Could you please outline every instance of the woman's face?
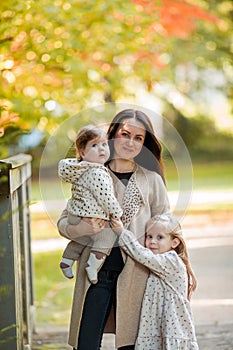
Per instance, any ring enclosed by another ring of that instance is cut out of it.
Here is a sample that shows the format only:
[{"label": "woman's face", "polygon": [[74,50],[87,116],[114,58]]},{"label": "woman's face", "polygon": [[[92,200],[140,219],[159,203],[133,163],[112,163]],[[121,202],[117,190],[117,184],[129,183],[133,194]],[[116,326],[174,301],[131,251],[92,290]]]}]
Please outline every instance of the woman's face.
[{"label": "woman's face", "polygon": [[144,125],[140,122],[135,119],[128,118],[124,120],[119,127],[117,131],[113,140],[114,142],[114,158],[116,159],[118,158],[123,159],[132,160],[140,153],[144,143],[146,132]]}]

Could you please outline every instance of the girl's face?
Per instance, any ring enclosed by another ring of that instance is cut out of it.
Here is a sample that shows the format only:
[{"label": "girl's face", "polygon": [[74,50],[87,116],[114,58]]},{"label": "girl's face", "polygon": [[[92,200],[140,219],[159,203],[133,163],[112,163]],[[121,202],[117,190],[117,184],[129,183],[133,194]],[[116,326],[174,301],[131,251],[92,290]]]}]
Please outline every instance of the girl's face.
[{"label": "girl's face", "polygon": [[157,222],[158,223],[154,223],[147,228],[145,243],[146,248],[150,249],[154,254],[161,254],[169,251],[176,248],[179,244],[180,242],[178,238],[171,239],[171,234],[167,233],[167,226],[168,225]]},{"label": "girl's face", "polygon": [[119,127],[115,135],[114,139],[114,158],[118,158],[123,159],[132,160],[140,153],[144,143],[146,132],[144,125],[140,122],[135,119],[128,118],[130,119],[125,119]]},{"label": "girl's face", "polygon": [[110,151],[109,149],[107,137],[103,136],[99,137],[96,137],[95,139],[88,141],[84,149],[80,151],[80,155],[84,161],[98,163],[104,165],[105,163],[108,159],[110,155]]}]

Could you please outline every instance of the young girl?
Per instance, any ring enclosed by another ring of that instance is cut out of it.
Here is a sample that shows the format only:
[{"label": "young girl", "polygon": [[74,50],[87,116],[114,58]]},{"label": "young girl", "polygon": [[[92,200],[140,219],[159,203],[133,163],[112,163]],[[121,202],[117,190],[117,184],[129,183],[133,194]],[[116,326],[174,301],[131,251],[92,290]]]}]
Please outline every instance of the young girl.
[{"label": "young girl", "polygon": [[124,249],[126,253],[149,269],[150,273],[145,291],[142,305],[138,335],[135,346],[135,350],[174,350],[178,349],[187,350],[197,350],[198,348],[189,300],[192,292],[196,287],[196,280],[189,263],[187,250],[180,226],[174,217],[170,215],[160,215],[153,217],[147,224],[146,229],[145,248],[138,242],[130,231],[124,230],[119,239],[119,245]]},{"label": "young girl", "polygon": [[[108,170],[103,164],[108,160],[110,153],[107,137],[105,131],[92,125],[89,125],[79,130],[76,140],[76,148],[79,159],[74,158],[64,159],[59,162],[59,167],[58,172],[61,179],[72,184],[72,196],[68,202],[68,223],[75,225],[81,220],[81,217],[97,218],[106,220],[110,220],[111,217],[116,218],[120,218],[123,212],[114,194],[113,182]],[[89,280],[93,283],[97,283],[97,272],[105,260],[106,256],[110,254],[111,249],[116,239],[116,234],[109,228],[100,232],[96,235],[80,238],[79,243],[74,241],[69,242],[64,252],[60,266],[64,275],[69,278],[73,278],[72,266],[75,260],[78,260],[83,250],[87,245],[92,246],[86,269]]]}]

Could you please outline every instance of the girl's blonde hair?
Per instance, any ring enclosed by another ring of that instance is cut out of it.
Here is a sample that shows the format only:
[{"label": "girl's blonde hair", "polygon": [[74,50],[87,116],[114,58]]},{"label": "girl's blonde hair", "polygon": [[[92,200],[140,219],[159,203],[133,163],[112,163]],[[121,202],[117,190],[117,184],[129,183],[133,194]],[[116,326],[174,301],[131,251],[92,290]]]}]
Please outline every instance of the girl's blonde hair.
[{"label": "girl's blonde hair", "polygon": [[84,149],[89,141],[93,140],[96,138],[101,137],[103,136],[107,138],[107,136],[106,132],[102,129],[95,126],[95,125],[90,124],[86,126],[85,126],[78,131],[75,142],[77,157],[80,159],[78,160],[82,160],[82,158],[80,154],[80,151]]},{"label": "girl's blonde hair", "polygon": [[157,215],[152,218],[147,224],[147,227],[149,227],[158,222],[158,223],[166,225],[167,231],[167,233],[171,236],[171,240],[172,239],[178,238],[180,242],[176,248],[174,248],[175,251],[185,264],[188,276],[188,297],[190,300],[191,293],[196,289],[197,285],[197,281],[193,271],[190,264],[188,252],[187,248],[186,243],[183,236],[181,226],[177,219],[172,215],[170,214],[164,214],[162,215]]}]

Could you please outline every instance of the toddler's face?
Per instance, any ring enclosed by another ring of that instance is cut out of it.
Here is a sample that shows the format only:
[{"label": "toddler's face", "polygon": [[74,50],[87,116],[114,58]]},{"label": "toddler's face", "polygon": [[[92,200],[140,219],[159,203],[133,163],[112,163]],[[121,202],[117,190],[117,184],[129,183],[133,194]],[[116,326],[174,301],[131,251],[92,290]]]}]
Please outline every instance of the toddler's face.
[{"label": "toddler's face", "polygon": [[154,222],[152,225],[151,223],[147,226],[147,230],[145,240],[145,244],[146,248],[150,249],[154,254],[161,254],[169,251],[173,249],[178,245],[176,239],[172,239],[169,233],[167,233],[167,225],[158,222]]},{"label": "toddler's face", "polygon": [[110,151],[109,149],[107,137],[103,136],[101,136],[87,142],[85,149],[80,152],[81,157],[82,155],[82,160],[86,161],[91,162],[102,164],[104,165],[105,163],[108,159],[110,155]]}]

